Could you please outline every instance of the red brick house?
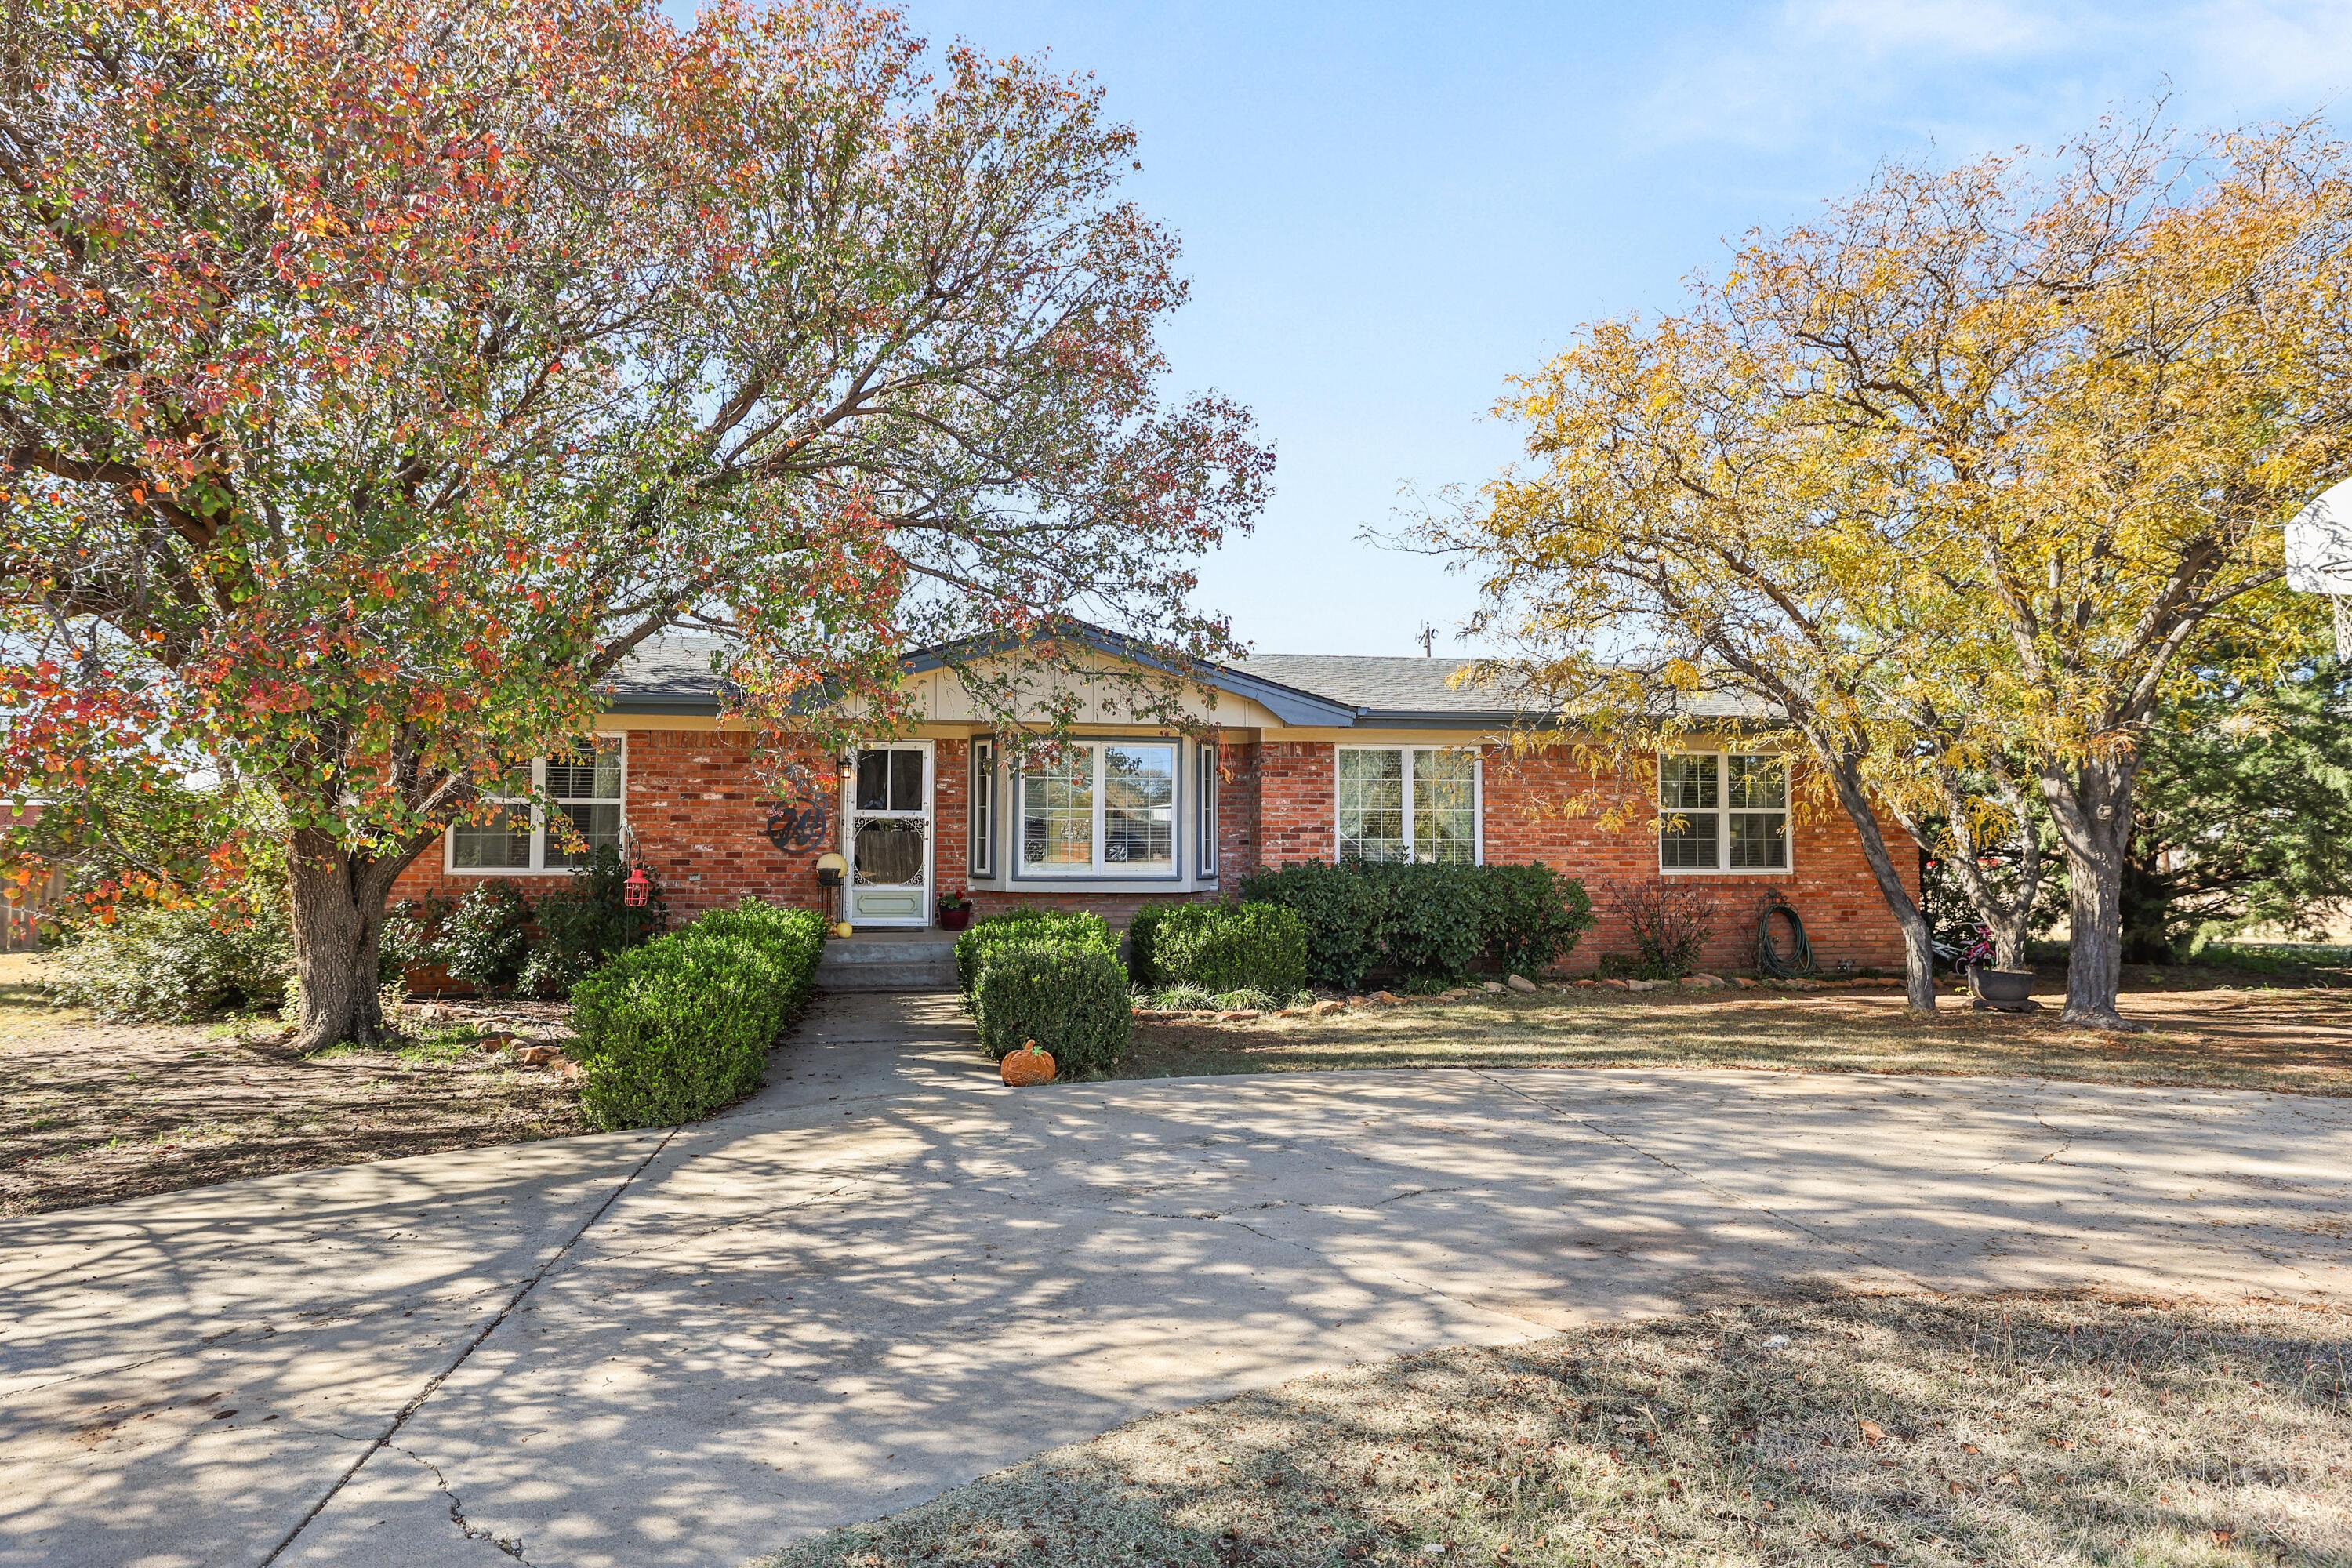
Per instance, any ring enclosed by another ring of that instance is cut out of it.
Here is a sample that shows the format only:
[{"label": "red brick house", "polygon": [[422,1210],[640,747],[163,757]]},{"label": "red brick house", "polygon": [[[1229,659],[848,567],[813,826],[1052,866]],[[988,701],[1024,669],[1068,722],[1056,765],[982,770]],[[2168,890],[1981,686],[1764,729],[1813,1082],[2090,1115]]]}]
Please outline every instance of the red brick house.
[{"label": "red brick house", "polygon": [[[1016,771],[938,653],[910,657],[906,674],[926,720],[910,737],[801,763],[809,799],[780,809],[751,766],[749,732],[723,721],[707,639],[677,637],[646,647],[611,686],[606,710],[573,754],[538,764],[544,793],[591,842],[622,842],[659,880],[674,919],[748,895],[843,914],[862,930],[929,926],[941,891],[965,891],[983,912],[1038,903],[1097,909],[1120,924],[1145,900],[1227,896],[1261,866],[1358,858],[1549,864],[1591,888],[1601,922],[1572,955],[1574,971],[1631,946],[1599,897],[1605,880],[1662,878],[1706,885],[1719,900],[1710,964],[1751,968],[1758,900],[1775,889],[1801,914],[1822,962],[1900,966],[1902,943],[1843,813],[1803,811],[1783,760],[1710,748],[1662,759],[1655,781],[1671,822],[1646,809],[1652,778],[1590,776],[1563,747],[1515,753],[1507,735],[1541,719],[1485,688],[1454,684],[1458,660],[1272,655],[1202,673],[1192,715],[1215,730],[1213,742],[1121,720],[1116,698],[1082,683],[1076,742],[1054,766]],[[403,877],[394,897],[456,897],[483,876],[530,879],[564,874],[568,855],[536,807],[519,804],[501,821],[455,829]],[[815,861],[829,850],[852,861],[850,885],[836,894],[820,888]],[[1593,800],[1642,802],[1630,830],[1601,826]]]}]

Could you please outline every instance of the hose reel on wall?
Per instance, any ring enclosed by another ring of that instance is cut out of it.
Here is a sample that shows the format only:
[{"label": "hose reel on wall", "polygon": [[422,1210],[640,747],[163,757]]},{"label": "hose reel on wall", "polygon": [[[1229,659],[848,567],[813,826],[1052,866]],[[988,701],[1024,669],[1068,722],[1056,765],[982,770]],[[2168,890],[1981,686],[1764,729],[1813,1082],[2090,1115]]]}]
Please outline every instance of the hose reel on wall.
[{"label": "hose reel on wall", "polygon": [[[1781,979],[1816,974],[1818,967],[1801,915],[1776,889],[1759,901],[1757,937],[1757,960],[1759,968],[1765,973]],[[1776,918],[1782,928],[1776,933]]]}]

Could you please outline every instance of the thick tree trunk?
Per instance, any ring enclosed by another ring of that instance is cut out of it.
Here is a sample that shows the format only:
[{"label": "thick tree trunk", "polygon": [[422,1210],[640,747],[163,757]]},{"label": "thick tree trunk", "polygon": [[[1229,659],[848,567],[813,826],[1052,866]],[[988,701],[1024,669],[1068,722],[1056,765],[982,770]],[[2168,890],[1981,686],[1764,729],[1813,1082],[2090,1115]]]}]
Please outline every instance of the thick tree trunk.
[{"label": "thick tree trunk", "polygon": [[2117,1012],[2123,939],[2122,883],[2131,826],[2131,795],[2137,769],[2137,752],[2090,762],[2070,771],[2054,767],[2043,772],[2042,784],[2067,860],[2070,900],[2070,946],[2066,1000],[2062,1021],[2072,1025],[2112,1030],[2135,1029]]},{"label": "thick tree trunk", "polygon": [[1841,768],[1834,761],[1826,764],[1840,802],[1853,824],[1867,863],[1883,897],[1904,935],[1906,1005],[1916,1011],[1932,1012],[1937,1008],[1932,931],[1911,889],[1906,886],[1888,849],[1881,826],[1858,777],[1858,762]]},{"label": "thick tree trunk", "polygon": [[2014,884],[2005,895],[1986,874],[1978,858],[1979,851],[1969,813],[1969,803],[1956,780],[1948,771],[1942,778],[1948,824],[1956,852],[1948,863],[1990,937],[1996,968],[2019,971],[2027,965],[2027,946],[2042,872],[2037,826],[2021,793],[2001,774],[2000,798],[2013,816]]},{"label": "thick tree trunk", "polygon": [[2000,969],[2015,971],[2026,968],[2031,916],[2019,915],[2014,918],[1988,921],[1994,947],[1994,966]]},{"label": "thick tree trunk", "polygon": [[301,1007],[293,1048],[307,1052],[344,1042],[373,1043],[387,1037],[379,997],[380,946],[390,886],[406,859],[381,861],[354,857],[323,835],[306,832],[294,834],[288,845],[289,891]]}]

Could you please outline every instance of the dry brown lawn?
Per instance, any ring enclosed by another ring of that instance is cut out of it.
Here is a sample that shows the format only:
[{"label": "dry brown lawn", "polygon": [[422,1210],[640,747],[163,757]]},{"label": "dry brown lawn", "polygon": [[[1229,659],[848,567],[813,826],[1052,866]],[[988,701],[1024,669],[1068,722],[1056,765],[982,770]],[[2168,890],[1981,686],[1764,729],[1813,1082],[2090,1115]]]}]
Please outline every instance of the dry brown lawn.
[{"label": "dry brown lawn", "polygon": [[474,1024],[457,1020],[399,1048],[346,1049],[304,1058],[278,1047],[275,1026],[253,1020],[194,1026],[111,1026],[48,1001],[27,955],[0,957],[0,1215],[46,1212],[276,1173],[534,1139],[586,1130],[572,1086],[553,1071],[520,1068],[510,1054],[485,1055],[467,1044]]},{"label": "dry brown lawn", "polygon": [[1360,1006],[1329,1018],[1264,1018],[1248,1023],[1140,1022],[1119,1075],[1135,1077],[1343,1068],[1434,1067],[1747,1068],[1775,1070],[2023,1076],[2085,1081],[2352,1095],[2352,989],[2209,985],[2127,994],[2123,1011],[2147,1032],[2116,1035],[2059,1026],[2054,1008],[2032,1016],[1973,1012],[1960,997],[1948,997],[1933,1018],[1909,1016],[1896,989],[1793,993],[1661,991],[1637,994],[1594,989],[1476,994],[1458,1001],[1410,1000],[1395,1007]]},{"label": "dry brown lawn", "polygon": [[1501,1350],[1450,1350],[1351,1370],[1139,1422],[959,1489],[892,1518],[807,1541],[774,1560],[777,1568],[1097,1568],[1108,1564],[1318,1568],[1365,1563],[1696,1568],[1759,1564],[1958,1568],[1963,1564],[2217,1568],[2352,1563],[2352,1313],[2276,1305],[2221,1308],[2079,1300],[1906,1299],[1768,1304],[1584,1330]]}]

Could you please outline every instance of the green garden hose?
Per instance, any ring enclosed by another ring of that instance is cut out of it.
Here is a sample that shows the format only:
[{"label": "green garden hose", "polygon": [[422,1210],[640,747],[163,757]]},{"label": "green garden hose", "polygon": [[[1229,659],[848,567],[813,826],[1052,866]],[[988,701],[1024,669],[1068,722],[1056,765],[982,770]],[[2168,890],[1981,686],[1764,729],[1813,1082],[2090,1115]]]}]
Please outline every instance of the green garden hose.
[{"label": "green garden hose", "polygon": [[[1818,969],[1801,916],[1775,892],[1760,905],[1758,931],[1757,955],[1759,969],[1769,975],[1783,978],[1814,974]],[[1772,925],[1776,915],[1786,921],[1790,944],[1785,955],[1776,940]]]}]

